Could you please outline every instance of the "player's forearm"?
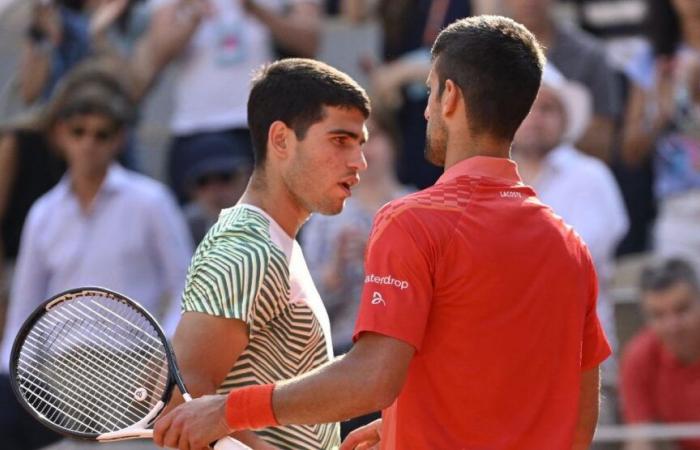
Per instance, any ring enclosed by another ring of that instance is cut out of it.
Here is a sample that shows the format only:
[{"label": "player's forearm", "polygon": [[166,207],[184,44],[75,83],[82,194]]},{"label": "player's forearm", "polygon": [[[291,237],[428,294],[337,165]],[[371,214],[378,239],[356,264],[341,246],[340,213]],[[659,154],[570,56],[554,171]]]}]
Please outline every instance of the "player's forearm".
[{"label": "player's forearm", "polygon": [[347,356],[312,372],[289,382],[282,382],[276,386],[273,396],[273,408],[275,417],[280,424],[305,424],[326,423],[340,421],[385,408],[394,400],[398,392],[392,392],[387,386],[387,381],[383,380],[379,370],[366,370],[366,367],[353,365],[352,357]]},{"label": "player's forearm", "polygon": [[578,420],[575,431],[573,450],[586,450],[590,447],[598,420],[599,406],[600,379],[599,368],[595,367],[582,373],[581,381]]}]

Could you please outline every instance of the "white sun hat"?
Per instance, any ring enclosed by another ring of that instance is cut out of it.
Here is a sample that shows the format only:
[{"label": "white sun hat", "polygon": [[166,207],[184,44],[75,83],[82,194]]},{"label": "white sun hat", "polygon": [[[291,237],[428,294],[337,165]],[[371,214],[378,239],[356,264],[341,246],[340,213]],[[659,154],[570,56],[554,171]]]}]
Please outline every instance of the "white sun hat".
[{"label": "white sun hat", "polygon": [[542,81],[542,86],[552,89],[558,97],[562,105],[566,115],[566,127],[561,140],[566,143],[575,143],[585,132],[590,122],[592,115],[592,99],[589,90],[579,83],[567,80],[555,66],[549,62],[544,66]]}]

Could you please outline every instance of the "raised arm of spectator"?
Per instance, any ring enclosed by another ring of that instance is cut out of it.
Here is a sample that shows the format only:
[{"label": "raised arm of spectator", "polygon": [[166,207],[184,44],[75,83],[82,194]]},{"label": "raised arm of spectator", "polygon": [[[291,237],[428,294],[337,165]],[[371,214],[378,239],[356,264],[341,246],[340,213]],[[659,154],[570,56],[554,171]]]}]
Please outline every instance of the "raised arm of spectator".
[{"label": "raised arm of spectator", "polygon": [[55,6],[50,3],[38,3],[33,10],[32,17],[27,29],[21,52],[18,76],[19,91],[21,98],[25,105],[30,105],[40,98],[51,76],[52,66],[52,49],[60,44],[62,37],[62,23],[60,15]]},{"label": "raised arm of spectator", "polygon": [[[629,97],[624,125],[622,153],[623,161],[632,166],[638,165],[645,161],[652,152],[656,141],[661,134],[671,123],[674,111],[673,94],[673,80],[670,62],[660,61],[656,67],[656,82],[651,91],[645,89],[637,85],[632,86]],[[655,100],[652,108],[655,112],[653,117],[649,117],[651,99]]]},{"label": "raised arm of spectator", "polygon": [[108,55],[125,59],[126,61],[127,56],[121,53],[111,42],[109,36],[109,31],[114,24],[125,11],[129,3],[129,0],[111,0],[106,2],[102,2],[91,15],[89,25],[89,31],[91,48],[93,53],[101,55]]},{"label": "raised arm of spectator", "polygon": [[278,45],[296,56],[303,57],[314,57],[318,50],[320,39],[321,10],[318,2],[307,0],[298,0],[293,2],[289,13],[282,15],[264,6],[253,0],[244,0],[243,4],[247,11],[268,27]]},{"label": "raised arm of spectator", "polygon": [[203,17],[211,12],[208,0],[174,0],[166,3],[156,9],[152,16],[147,30],[138,42],[129,63],[135,100],[139,100],[144,97],[162,70],[184,50],[197,29]]}]

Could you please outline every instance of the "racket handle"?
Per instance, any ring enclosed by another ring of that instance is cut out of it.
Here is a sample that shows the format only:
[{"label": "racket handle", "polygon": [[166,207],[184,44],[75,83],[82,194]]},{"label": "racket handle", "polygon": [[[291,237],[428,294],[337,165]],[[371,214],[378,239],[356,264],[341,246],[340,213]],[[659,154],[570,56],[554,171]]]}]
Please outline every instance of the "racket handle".
[{"label": "racket handle", "polygon": [[213,446],[213,450],[252,450],[251,448],[244,444],[230,437],[225,437],[217,441]]}]

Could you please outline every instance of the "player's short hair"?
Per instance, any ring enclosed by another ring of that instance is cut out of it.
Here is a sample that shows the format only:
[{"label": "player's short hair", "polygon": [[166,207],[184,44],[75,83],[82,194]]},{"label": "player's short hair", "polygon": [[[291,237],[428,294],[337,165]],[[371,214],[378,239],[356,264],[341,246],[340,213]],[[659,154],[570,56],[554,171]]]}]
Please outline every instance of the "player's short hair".
[{"label": "player's short hair", "polygon": [[437,38],[432,50],[435,71],[439,81],[439,96],[443,92],[446,80],[452,80],[460,89],[466,104],[470,130],[474,135],[487,134],[511,140],[530,109],[539,89],[545,57],[540,45],[532,33],[522,25],[508,18],[497,16],[477,16],[456,21],[443,30]]},{"label": "player's short hair", "polygon": [[261,167],[266,159],[266,150],[269,128],[273,122],[280,120],[293,129],[298,139],[303,140],[309,127],[323,119],[323,107],[328,106],[359,110],[367,118],[370,112],[370,102],[365,90],[348,75],[324,63],[312,59],[291,58],[278,61],[262,67],[254,77],[248,103],[248,123],[252,139],[256,167]]},{"label": "player's short hair", "polygon": [[690,263],[682,258],[673,257],[671,258],[657,260],[647,265],[643,270],[640,277],[640,287],[643,292],[656,292],[665,290],[680,282],[687,282],[695,291],[700,291],[700,286],[696,272]]}]

